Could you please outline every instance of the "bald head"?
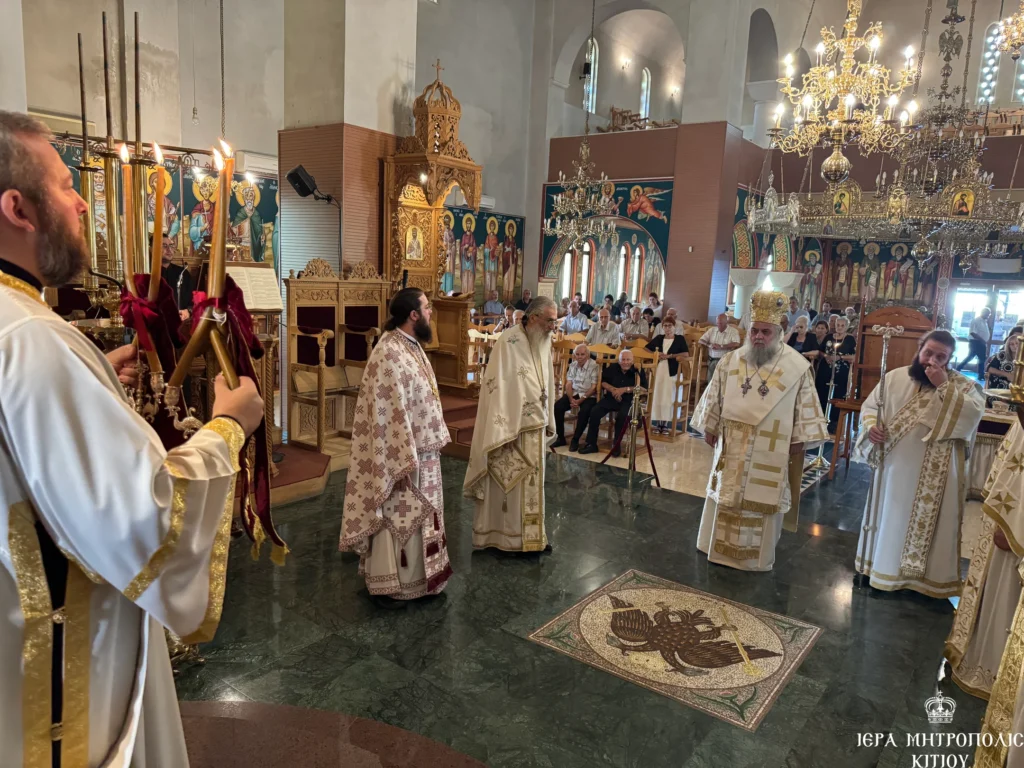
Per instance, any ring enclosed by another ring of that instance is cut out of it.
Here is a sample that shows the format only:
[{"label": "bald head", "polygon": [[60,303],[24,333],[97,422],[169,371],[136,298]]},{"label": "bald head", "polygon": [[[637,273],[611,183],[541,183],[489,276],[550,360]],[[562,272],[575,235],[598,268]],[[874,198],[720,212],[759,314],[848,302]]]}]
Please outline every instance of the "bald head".
[{"label": "bald head", "polygon": [[724,313],[722,313],[717,316],[716,320],[716,324],[719,330],[720,331],[724,332],[728,324],[728,316]]}]

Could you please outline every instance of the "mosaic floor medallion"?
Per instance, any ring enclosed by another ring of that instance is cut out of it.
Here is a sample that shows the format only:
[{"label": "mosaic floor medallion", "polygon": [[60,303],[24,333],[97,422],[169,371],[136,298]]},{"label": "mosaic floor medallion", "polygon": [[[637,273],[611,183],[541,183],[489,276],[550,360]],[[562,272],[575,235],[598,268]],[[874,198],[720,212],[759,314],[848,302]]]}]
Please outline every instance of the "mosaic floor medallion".
[{"label": "mosaic floor medallion", "polygon": [[823,630],[817,626],[734,602],[632,569],[594,592],[530,635],[530,640],[748,730],[754,732]]}]

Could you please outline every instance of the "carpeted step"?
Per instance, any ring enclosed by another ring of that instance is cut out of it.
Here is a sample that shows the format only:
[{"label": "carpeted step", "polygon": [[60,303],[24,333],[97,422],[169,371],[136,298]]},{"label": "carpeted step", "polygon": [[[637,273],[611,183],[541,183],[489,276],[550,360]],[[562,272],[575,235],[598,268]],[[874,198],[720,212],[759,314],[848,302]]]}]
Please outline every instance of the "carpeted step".
[{"label": "carpeted step", "polygon": [[473,433],[476,421],[475,417],[446,422],[453,435],[454,441],[464,445],[471,445]]},{"label": "carpeted step", "polygon": [[446,423],[469,418],[475,418],[479,401],[460,398],[442,396],[441,401],[442,405],[442,409]]}]

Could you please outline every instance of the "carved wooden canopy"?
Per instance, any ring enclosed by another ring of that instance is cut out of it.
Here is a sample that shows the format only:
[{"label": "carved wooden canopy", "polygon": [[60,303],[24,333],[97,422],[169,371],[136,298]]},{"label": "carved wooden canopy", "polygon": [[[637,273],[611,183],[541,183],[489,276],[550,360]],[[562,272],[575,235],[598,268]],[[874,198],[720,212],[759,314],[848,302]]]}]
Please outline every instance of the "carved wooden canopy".
[{"label": "carved wooden canopy", "polygon": [[[414,102],[415,135],[399,139],[395,157],[389,159],[395,168],[388,194],[391,200],[400,200],[407,185],[423,188],[427,204],[432,207],[441,205],[454,184],[458,184],[470,208],[479,209],[481,190],[481,167],[472,160],[465,145],[459,138],[459,125],[461,118],[461,105],[452,92],[440,79],[442,68],[438,60],[436,78]],[[426,181],[421,180],[426,173]]]}]

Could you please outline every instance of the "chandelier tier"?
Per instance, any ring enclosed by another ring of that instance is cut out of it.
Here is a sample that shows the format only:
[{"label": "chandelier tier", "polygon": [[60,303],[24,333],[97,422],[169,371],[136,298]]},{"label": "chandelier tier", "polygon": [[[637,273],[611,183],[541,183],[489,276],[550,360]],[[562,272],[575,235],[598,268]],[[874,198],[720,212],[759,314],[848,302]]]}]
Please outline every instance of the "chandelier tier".
[{"label": "chandelier tier", "polygon": [[[584,132],[579,151],[579,159],[573,161],[574,172],[568,177],[560,170],[558,181],[563,191],[554,196],[552,217],[544,222],[543,231],[545,235],[568,239],[573,249],[582,250],[586,239],[604,240],[616,231],[615,221],[604,217],[611,213],[615,207],[613,197],[604,192],[607,176],[602,172],[599,178],[594,178],[595,165],[590,158],[589,129],[590,106],[585,104],[586,110]],[[587,45],[592,47],[594,43],[594,28],[596,12],[596,0],[593,0],[591,30]],[[585,76],[592,77],[592,71]]]},{"label": "chandelier tier", "polygon": [[1021,56],[1021,50],[1024,46],[1024,0],[1022,0],[1021,6],[1018,12],[1000,22],[1000,32],[1001,38],[998,44],[999,50],[1004,53],[1009,53],[1012,60],[1016,61]]},{"label": "chandelier tier", "polygon": [[[848,145],[857,145],[862,155],[893,150],[904,140],[906,126],[913,117],[916,106],[912,101],[905,110],[899,110],[899,97],[913,82],[913,47],[907,47],[905,65],[894,82],[890,81],[891,71],[877,61],[876,56],[883,39],[881,24],[871,24],[862,36],[856,35],[863,0],[847,0],[848,12],[840,36],[830,28],[821,29],[822,42],[816,48],[817,62],[802,78],[801,88],[793,87],[794,61],[792,55],[785,57],[786,77],[779,79],[781,90],[793,107],[793,127],[787,131],[780,127],[784,108],[776,112],[776,125],[769,133],[775,146],[785,153],[797,153],[803,157],[816,147],[831,145],[841,148]],[[867,49],[867,59],[856,57],[861,49]]]}]

